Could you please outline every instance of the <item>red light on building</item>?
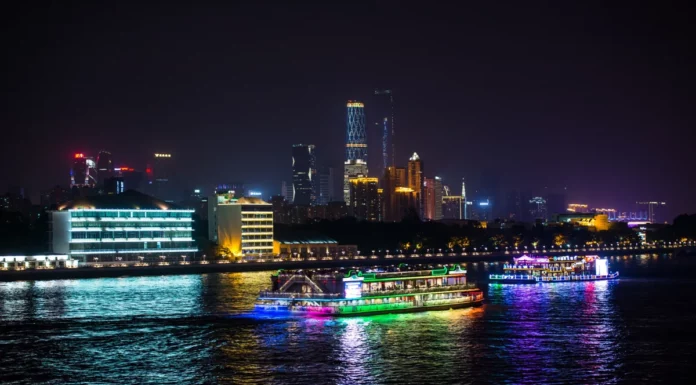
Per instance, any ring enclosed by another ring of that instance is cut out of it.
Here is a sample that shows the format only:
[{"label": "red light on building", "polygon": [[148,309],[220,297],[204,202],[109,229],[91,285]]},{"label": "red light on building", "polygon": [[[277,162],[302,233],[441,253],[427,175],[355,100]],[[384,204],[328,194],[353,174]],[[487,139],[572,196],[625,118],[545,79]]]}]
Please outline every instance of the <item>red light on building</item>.
[{"label": "red light on building", "polygon": [[76,153],[74,156],[75,160],[76,159],[84,158],[84,154],[82,153]]},{"label": "red light on building", "polygon": [[151,172],[152,174],[152,169],[151,168],[147,168],[146,171],[146,173],[150,174]]}]

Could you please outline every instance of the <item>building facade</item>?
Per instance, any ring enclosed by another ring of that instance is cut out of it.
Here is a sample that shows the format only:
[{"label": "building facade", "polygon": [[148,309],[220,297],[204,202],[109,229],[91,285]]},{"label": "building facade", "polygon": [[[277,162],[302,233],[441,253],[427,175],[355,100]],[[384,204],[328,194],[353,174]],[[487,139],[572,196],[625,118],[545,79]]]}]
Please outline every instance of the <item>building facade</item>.
[{"label": "building facade", "polygon": [[377,175],[383,175],[387,167],[395,165],[394,153],[395,149],[394,144],[394,103],[392,90],[386,89],[375,89],[372,106],[368,106],[371,112],[371,119],[375,129],[378,133],[381,141],[380,146],[381,154],[378,166]]},{"label": "building facade", "polygon": [[367,138],[365,122],[365,116],[364,105],[362,102],[349,100],[347,104],[347,118],[346,149],[346,160],[361,160],[367,164]]},{"label": "building facade", "polygon": [[378,178],[360,177],[362,178],[350,178],[350,203],[349,207],[351,214],[359,220],[370,221],[381,221],[381,198],[378,183]]},{"label": "building facade", "polygon": [[442,209],[443,219],[451,219],[464,220],[464,207],[463,200],[461,196],[453,195],[443,196],[441,202],[442,200]]},{"label": "building facade", "polygon": [[409,159],[407,173],[407,187],[412,189],[417,197],[417,209],[421,217],[423,217],[423,188],[423,162],[415,151]]},{"label": "building facade", "polygon": [[228,194],[216,194],[209,198],[208,209],[209,240],[216,243],[222,247],[228,248],[233,255],[237,257],[249,256],[251,257],[272,255],[273,251],[273,206],[259,198],[242,197],[238,199]]},{"label": "building facade", "polygon": [[50,213],[50,243],[52,252],[66,254],[73,258],[86,262],[97,260],[114,260],[117,256],[127,260],[159,258],[161,256],[177,258],[182,255],[192,255],[198,250],[192,237],[192,210],[181,210],[170,207],[167,203],[133,191],[129,191],[123,194],[93,197],[71,202]]},{"label": "building facade", "polygon": [[319,183],[316,166],[316,162],[315,145],[295,144],[292,148],[293,191],[293,198],[292,200],[295,205],[314,205],[317,201]]},{"label": "building facade", "polygon": [[359,160],[349,160],[345,161],[344,166],[344,174],[343,197],[346,205],[350,205],[350,178],[356,178],[367,177],[368,173],[367,165],[363,160],[357,159]]}]

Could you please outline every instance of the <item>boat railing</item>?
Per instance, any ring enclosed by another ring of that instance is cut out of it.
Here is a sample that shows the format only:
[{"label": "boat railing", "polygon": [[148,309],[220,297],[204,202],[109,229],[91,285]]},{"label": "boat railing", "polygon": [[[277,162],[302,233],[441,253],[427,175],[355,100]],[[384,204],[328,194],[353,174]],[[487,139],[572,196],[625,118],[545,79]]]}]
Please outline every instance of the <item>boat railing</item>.
[{"label": "boat railing", "polygon": [[612,279],[618,277],[619,273],[615,272],[607,275],[575,275],[553,276],[520,275],[500,274],[493,274],[489,275],[489,279],[494,280],[524,280],[528,281],[532,280],[544,282],[552,282],[575,281],[601,280],[606,279]]},{"label": "boat railing", "polygon": [[267,298],[308,299],[314,298],[317,299],[337,299],[342,297],[342,293],[302,293],[284,292],[280,292],[267,290],[265,291],[261,291],[258,298]]},{"label": "boat railing", "polygon": [[367,292],[363,291],[362,293],[362,297],[370,297],[386,295],[412,294],[423,293],[431,293],[456,290],[477,289],[476,285],[472,284],[461,284],[455,285],[434,286],[418,288],[407,289],[385,290],[379,290]]}]

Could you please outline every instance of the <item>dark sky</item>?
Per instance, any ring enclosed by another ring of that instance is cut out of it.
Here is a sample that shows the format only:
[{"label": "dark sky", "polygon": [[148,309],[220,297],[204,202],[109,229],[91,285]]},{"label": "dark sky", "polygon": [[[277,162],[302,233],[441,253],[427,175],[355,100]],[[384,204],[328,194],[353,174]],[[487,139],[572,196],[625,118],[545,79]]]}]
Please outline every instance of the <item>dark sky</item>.
[{"label": "dark sky", "polygon": [[464,175],[475,189],[479,180],[497,179],[502,187],[540,191],[543,187],[567,189],[570,200],[631,210],[636,200],[667,200],[671,214],[696,211],[694,173],[694,48],[689,39],[694,14],[684,6],[658,1],[652,9],[586,3],[550,2],[544,6],[521,2],[471,5],[419,2],[413,7],[394,2],[291,5],[255,2],[233,5],[87,5],[63,1],[10,11],[5,48],[10,103],[4,132],[17,140],[4,141],[1,153],[0,181],[8,185],[22,185],[34,193],[53,184],[67,182],[71,155],[76,152],[95,153],[101,148],[111,149],[118,163],[142,169],[147,155],[157,151],[174,153],[182,179],[206,187],[220,181],[246,181],[275,194],[290,172],[290,145],[298,142],[317,144],[321,164],[339,167],[344,157],[346,100],[366,98],[375,87],[393,88],[396,102],[397,157],[403,165],[412,151],[420,153],[428,176],[439,175],[455,186]]}]

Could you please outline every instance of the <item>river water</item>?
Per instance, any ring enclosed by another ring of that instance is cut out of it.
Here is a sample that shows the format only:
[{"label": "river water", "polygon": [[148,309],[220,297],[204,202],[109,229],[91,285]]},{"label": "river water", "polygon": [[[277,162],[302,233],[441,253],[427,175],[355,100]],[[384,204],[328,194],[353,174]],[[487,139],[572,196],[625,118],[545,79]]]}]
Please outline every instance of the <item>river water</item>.
[{"label": "river water", "polygon": [[[152,277],[142,277],[0,283],[0,383],[77,383],[170,384],[261,383],[270,384],[499,383],[530,384],[563,383],[613,383],[690,382],[696,359],[696,266],[690,261],[666,255],[637,255],[610,258],[611,268],[621,271],[620,281],[534,285],[482,285],[488,301],[480,308],[342,319],[262,318],[249,312],[259,290],[269,285],[269,272]],[[471,280],[500,269],[500,263],[467,264]]]}]

